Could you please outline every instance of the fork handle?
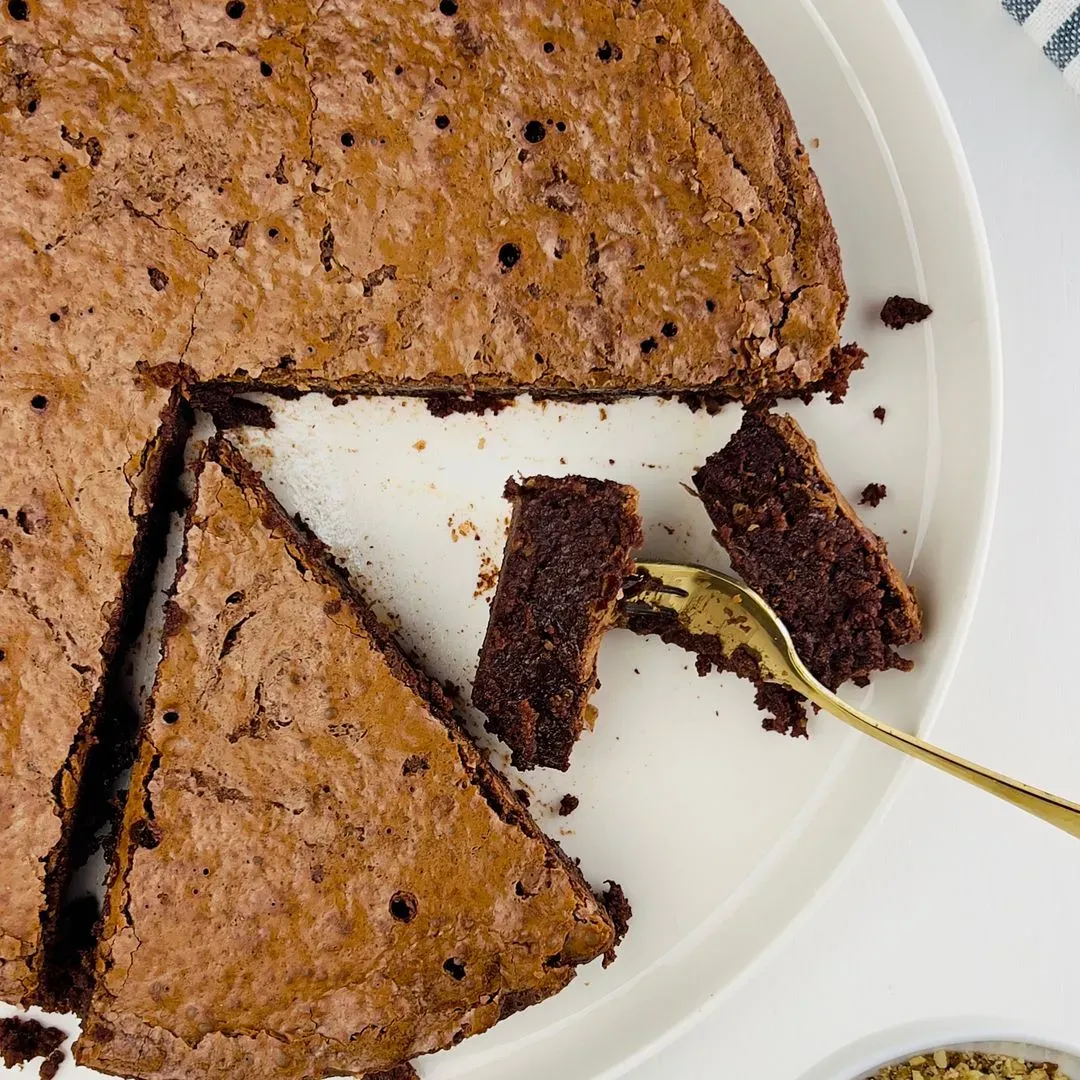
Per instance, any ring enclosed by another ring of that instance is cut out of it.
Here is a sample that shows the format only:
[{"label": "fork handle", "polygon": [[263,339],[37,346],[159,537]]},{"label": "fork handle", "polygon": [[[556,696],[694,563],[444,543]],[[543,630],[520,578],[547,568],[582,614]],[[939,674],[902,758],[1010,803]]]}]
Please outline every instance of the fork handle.
[{"label": "fork handle", "polygon": [[878,721],[850,706],[809,677],[799,691],[823,709],[874,739],[985,791],[1059,828],[1075,837],[1080,837],[1080,805],[1056,796],[975,764],[948,751],[940,749],[914,736]]}]

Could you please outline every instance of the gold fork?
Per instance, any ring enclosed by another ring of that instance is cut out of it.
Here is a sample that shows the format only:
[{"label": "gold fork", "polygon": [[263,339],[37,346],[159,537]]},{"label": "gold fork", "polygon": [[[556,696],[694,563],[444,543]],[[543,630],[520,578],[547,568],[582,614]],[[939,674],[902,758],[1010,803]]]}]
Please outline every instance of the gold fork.
[{"label": "gold fork", "polygon": [[689,633],[717,635],[728,655],[742,645],[757,655],[763,679],[787,686],[865,735],[971,784],[1080,838],[1080,806],[982,767],[881,722],[848,705],[819,682],[799,659],[789,633],[778,616],[757,593],[728,575],[697,566],[660,562],[638,563],[643,582],[623,604],[626,615],[671,613]]}]

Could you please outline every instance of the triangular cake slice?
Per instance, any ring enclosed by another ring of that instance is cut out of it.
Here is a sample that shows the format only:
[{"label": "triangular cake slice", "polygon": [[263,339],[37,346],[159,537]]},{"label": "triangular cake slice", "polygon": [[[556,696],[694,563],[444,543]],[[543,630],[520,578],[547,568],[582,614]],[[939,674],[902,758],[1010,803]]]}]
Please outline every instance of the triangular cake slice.
[{"label": "triangular cake slice", "polygon": [[377,1072],[423,1053],[447,1047],[566,986],[578,965],[599,955],[613,943],[612,923],[573,865],[537,828],[507,785],[458,727],[441,690],[408,663],[317,539],[289,519],[236,449],[218,437],[199,462],[197,493],[188,514],[184,553],[166,619],[165,640],[117,847],[96,962],[96,983],[77,1059],[101,1071],[150,1078],[316,1077]]}]

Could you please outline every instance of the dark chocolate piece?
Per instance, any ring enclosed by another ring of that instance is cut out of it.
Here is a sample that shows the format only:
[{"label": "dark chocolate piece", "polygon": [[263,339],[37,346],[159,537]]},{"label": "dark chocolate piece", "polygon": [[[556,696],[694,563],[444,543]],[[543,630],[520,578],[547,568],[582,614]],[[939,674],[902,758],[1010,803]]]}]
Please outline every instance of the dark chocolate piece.
[{"label": "dark chocolate piece", "polygon": [[880,316],[882,322],[888,327],[895,330],[900,330],[909,325],[920,323],[932,315],[933,309],[927,305],[913,298],[895,295],[888,298],[881,309]]},{"label": "dark chocolate piece", "polygon": [[42,1024],[35,1019],[16,1016],[0,1019],[0,1061],[9,1068],[21,1065],[35,1058],[49,1056],[67,1039],[67,1033],[60,1029]]},{"label": "dark chocolate piece", "polygon": [[632,909],[623,889],[617,882],[609,880],[605,882],[607,887],[602,894],[598,892],[597,897],[605,908],[615,928],[615,934],[612,944],[605,953],[602,966],[606,968],[616,959],[616,950],[626,935],[632,915]]},{"label": "dark chocolate piece", "polygon": [[511,748],[513,764],[522,770],[539,766],[566,770],[573,746],[585,725],[589,698],[595,687],[596,656],[601,638],[611,624],[623,583],[633,567],[632,553],[643,541],[636,490],[616,483],[577,476],[558,478],[539,476],[520,481],[508,480],[504,494],[515,506],[473,691],[473,702],[487,717],[487,727]]},{"label": "dark chocolate piece", "polygon": [[833,690],[848,680],[865,681],[871,672],[893,668],[908,670],[913,665],[895,650],[921,638],[921,614],[916,598],[888,557],[886,543],[865,527],[829,478],[813,445],[790,416],[751,412],[726,447],[709,458],[693,479],[722,546],[728,551],[735,572],[770,603],[787,625],[801,658],[824,684]]},{"label": "dark chocolate piece", "polygon": [[886,485],[878,483],[869,483],[863,489],[860,496],[860,504],[869,506],[875,508],[887,497],[888,491]]}]

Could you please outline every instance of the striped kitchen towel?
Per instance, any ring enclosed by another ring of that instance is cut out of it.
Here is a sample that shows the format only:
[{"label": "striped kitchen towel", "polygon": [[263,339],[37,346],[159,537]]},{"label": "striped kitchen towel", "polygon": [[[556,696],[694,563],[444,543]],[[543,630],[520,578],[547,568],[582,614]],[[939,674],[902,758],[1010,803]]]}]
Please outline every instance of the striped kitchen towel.
[{"label": "striped kitchen towel", "polygon": [[1055,65],[1061,70],[1072,87],[1080,92],[1080,3],[1076,0],[1002,0],[1003,6],[1025,29]]}]

